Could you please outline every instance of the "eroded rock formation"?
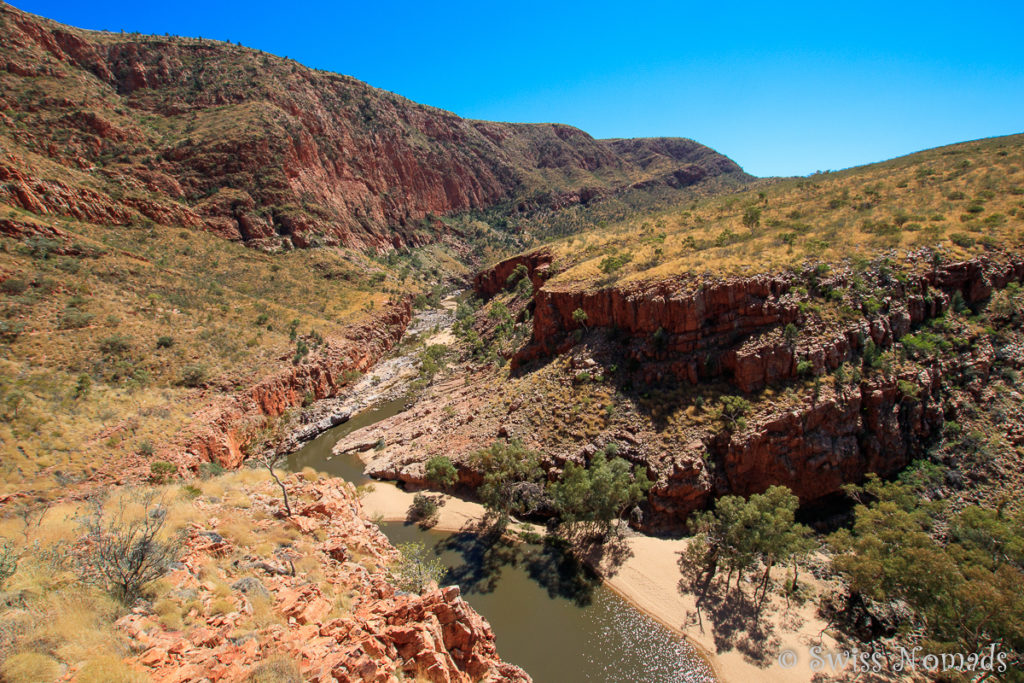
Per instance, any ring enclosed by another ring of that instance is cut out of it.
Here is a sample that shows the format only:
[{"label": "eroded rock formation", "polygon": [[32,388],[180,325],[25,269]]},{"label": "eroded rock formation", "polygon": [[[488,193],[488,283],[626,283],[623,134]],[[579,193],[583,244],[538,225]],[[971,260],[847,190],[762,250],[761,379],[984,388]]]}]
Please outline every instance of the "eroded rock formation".
[{"label": "eroded rock formation", "polygon": [[[375,315],[367,324],[354,327],[346,337],[327,340],[325,346],[299,365],[290,364],[283,370],[232,396],[219,399],[197,412],[190,426],[167,449],[170,458],[176,460],[182,451],[190,457],[183,465],[194,468],[201,462],[216,462],[227,468],[239,467],[245,456],[245,448],[268,418],[280,416],[288,409],[300,406],[306,398],[319,399],[333,397],[359,374],[370,368],[400,339],[411,318],[411,302],[404,300]],[[287,363],[289,358],[281,358],[282,363]]]},{"label": "eroded rock formation", "polygon": [[[397,591],[386,569],[399,555],[376,525],[365,520],[353,485],[336,478],[311,482],[296,474],[285,483],[297,507],[293,516],[283,520],[276,491],[269,482],[244,491],[253,504],[245,510],[197,501],[203,520],[192,525],[186,552],[178,568],[162,581],[171,587],[164,604],[187,601],[197,622],[180,631],[168,627],[154,612],[142,606],[117,622],[139,652],[128,661],[158,682],[197,680],[245,682],[266,663],[281,659],[297,665],[304,680],[328,682],[387,681],[406,677],[439,682],[502,681],[529,683],[526,672],[499,659],[490,625],[461,598],[458,587],[434,587],[419,595]],[[323,580],[312,582],[291,570],[285,557],[257,557],[250,548],[217,533],[218,524],[230,516],[259,531],[290,527],[316,546],[310,556]],[[274,618],[254,623],[251,618],[258,605],[267,605]],[[331,594],[351,595],[347,608],[337,608]],[[271,518],[257,519],[254,510]]]}]

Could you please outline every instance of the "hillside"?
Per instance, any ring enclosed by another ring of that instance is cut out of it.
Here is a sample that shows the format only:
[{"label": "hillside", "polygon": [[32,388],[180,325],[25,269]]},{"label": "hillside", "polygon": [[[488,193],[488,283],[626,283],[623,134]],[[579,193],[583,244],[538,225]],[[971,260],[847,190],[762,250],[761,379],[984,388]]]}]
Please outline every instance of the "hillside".
[{"label": "hillside", "polygon": [[[964,142],[870,165],[800,178],[755,178],[707,146],[684,138],[597,139],[571,126],[472,121],[279,56],[206,39],[83,31],[0,5],[0,679],[102,681],[529,680],[529,673],[501,661],[493,631],[448,580],[493,591],[504,566],[518,564],[552,596],[576,594],[582,569],[591,582],[618,578],[616,589],[675,630],[692,633],[732,680],[777,680],[780,648],[819,642],[883,650],[923,643],[929,652],[979,651],[997,640],[1018,667],[1024,662],[1024,549],[1020,491],[1024,481],[1024,135]],[[466,564],[447,574],[418,542],[393,548],[376,525],[385,518],[429,526],[447,517]],[[512,550],[519,541],[534,546],[529,564]]]},{"label": "hillside", "polygon": [[[543,455],[544,468],[556,476],[568,462],[584,462],[595,449],[614,441],[630,461],[645,464],[654,481],[644,517],[652,527],[676,527],[722,494],[756,494],[772,484],[785,484],[807,505],[827,505],[844,487],[873,472],[892,477],[943,442],[944,423],[963,420],[964,401],[978,401],[976,381],[1011,382],[1019,362],[1017,321],[1024,264],[1019,253],[1024,216],[1024,135],[950,146],[870,166],[803,179],[760,181],[752,189],[647,211],[633,209],[631,217],[605,225],[605,206],[575,213],[584,223],[590,211],[596,218],[576,234],[503,261],[476,275],[477,310],[466,309],[458,326],[473,359],[510,360],[509,368],[489,370],[470,383],[440,387],[423,410],[450,416],[436,436],[395,442],[376,454],[370,469],[388,477],[418,479],[415,463],[447,452],[461,465],[464,482],[476,480],[471,455],[497,438],[518,439]],[[1014,481],[1020,438],[1010,423],[989,464],[1001,474],[972,490],[971,496],[993,496]],[[412,412],[378,426],[380,434],[418,433],[423,413]],[[1020,414],[1023,405],[1003,405],[998,414]],[[974,414],[984,432],[991,419]]]},{"label": "hillside", "polygon": [[467,120],[377,89],[346,76],[309,69],[293,61],[227,43],[198,39],[80,31],[0,5],[0,113],[3,117],[0,201],[37,213],[71,216],[102,224],[124,224],[143,217],[165,225],[201,228],[268,248],[333,244],[377,251],[438,241],[446,230],[439,216],[501,204],[527,209],[580,203],[640,183],[686,187],[723,174],[741,183],[749,179],[736,164],[692,140],[658,141],[649,155],[623,147],[622,141],[598,141],[578,129],[559,124],[514,124]]}]

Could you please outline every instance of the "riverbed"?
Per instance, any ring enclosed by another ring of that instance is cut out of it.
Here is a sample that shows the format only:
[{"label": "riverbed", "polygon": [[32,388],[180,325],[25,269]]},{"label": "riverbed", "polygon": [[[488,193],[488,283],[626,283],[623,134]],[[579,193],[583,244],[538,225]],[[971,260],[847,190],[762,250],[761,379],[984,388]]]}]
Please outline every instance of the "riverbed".
[{"label": "riverbed", "polygon": [[[413,524],[389,521],[380,526],[392,543],[422,542],[435,551],[449,571],[443,583],[459,585],[466,600],[493,625],[501,658],[524,668],[539,683],[571,681],[630,682],[694,682],[715,680],[708,666],[687,641],[633,606],[602,583],[599,577],[554,543],[513,544],[495,537],[463,532],[424,530]],[[359,484],[368,483],[361,460],[355,455],[331,455],[332,446],[343,436],[402,411],[411,399],[404,395],[357,414],[344,423],[326,431],[289,456],[288,465],[294,472],[307,467]],[[376,488],[395,488],[391,482],[373,482]]]}]

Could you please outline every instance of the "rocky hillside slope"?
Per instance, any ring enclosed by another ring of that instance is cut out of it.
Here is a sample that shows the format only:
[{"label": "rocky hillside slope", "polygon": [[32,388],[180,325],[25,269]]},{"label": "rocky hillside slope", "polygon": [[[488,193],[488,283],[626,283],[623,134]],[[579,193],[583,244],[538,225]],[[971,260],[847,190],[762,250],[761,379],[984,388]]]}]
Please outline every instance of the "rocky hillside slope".
[{"label": "rocky hillside slope", "polygon": [[[530,681],[529,675],[499,659],[490,625],[461,598],[458,587],[439,588],[432,580],[413,585],[401,554],[364,515],[355,486],[344,481],[297,474],[284,480],[293,514],[285,514],[280,490],[268,475],[250,470],[192,482],[151,488],[149,498],[127,488],[113,489],[108,506],[63,505],[60,512],[73,515],[101,514],[114,533],[128,529],[139,534],[138,515],[164,520],[158,543],[177,537],[168,572],[146,587],[141,598],[128,605],[113,602],[102,590],[82,580],[67,558],[86,551],[96,538],[86,538],[60,515],[41,516],[32,529],[34,543],[21,554],[16,572],[7,578],[0,620],[0,675],[7,681],[224,681],[343,681],[423,680],[468,683],[472,681]],[[4,534],[14,530],[13,522],[0,518]]]},{"label": "rocky hillside slope", "polygon": [[[1019,394],[1003,406],[1003,393],[1021,368],[1019,313],[1024,266],[1020,242],[1024,189],[1022,137],[1018,136],[933,150],[890,162],[803,181],[785,181],[599,227],[497,263],[475,276],[478,310],[466,311],[458,328],[476,374],[471,381],[441,384],[422,406],[338,445],[357,450],[385,439],[383,448],[367,456],[372,473],[424,484],[423,461],[443,453],[455,460],[463,485],[479,484],[472,454],[496,441],[517,440],[542,454],[547,479],[557,478],[568,461],[583,465],[596,450],[614,441],[622,458],[645,466],[653,481],[644,522],[651,527],[676,526],[723,494],[755,494],[774,484],[786,485],[806,504],[826,504],[870,472],[893,477],[909,467],[961,467],[964,461],[922,462],[938,451],[958,453],[972,448],[949,434],[970,423],[987,425],[987,404],[998,405],[993,415],[1020,414]],[[999,436],[974,492],[985,490],[984,482],[1011,481],[1021,441],[1019,430],[995,417]],[[478,366],[479,360],[509,358],[511,372]],[[949,480],[962,483],[967,476],[961,468]]]},{"label": "rocky hillside slope", "polygon": [[83,31],[38,18],[0,3],[0,111],[4,155],[0,160],[0,200],[28,211],[119,224],[145,218],[164,224],[198,227],[265,246],[331,244],[379,250],[436,241],[444,229],[438,216],[522,199],[522,209],[589,201],[600,194],[640,183],[688,186],[724,174],[742,181],[748,178],[735,163],[690,140],[600,141],[573,127],[556,124],[513,124],[465,120],[450,113],[417,104],[345,76],[306,68],[292,61],[235,45],[206,40]]}]

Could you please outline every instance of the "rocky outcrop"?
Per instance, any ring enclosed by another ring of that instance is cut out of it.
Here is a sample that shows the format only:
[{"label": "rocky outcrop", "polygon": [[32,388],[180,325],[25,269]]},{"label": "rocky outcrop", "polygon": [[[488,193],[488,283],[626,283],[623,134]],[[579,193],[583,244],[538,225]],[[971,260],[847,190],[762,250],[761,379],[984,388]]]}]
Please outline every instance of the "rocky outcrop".
[{"label": "rocky outcrop", "polygon": [[[816,375],[835,369],[869,340],[886,348],[916,325],[945,311],[954,292],[960,292],[967,304],[987,299],[993,289],[1024,280],[1024,261],[1015,255],[947,264],[885,284],[888,297],[880,311],[868,312],[853,320],[825,323],[801,313],[801,297],[791,290],[798,277],[792,274],[698,281],[687,277],[657,283],[589,290],[542,286],[534,292],[534,322],[532,342],[513,357],[514,369],[538,358],[567,351],[575,341],[569,333],[578,329],[608,328],[625,339],[645,381],[656,382],[669,377],[694,383],[725,378],[745,393],[755,391],[772,382],[796,378],[798,361],[811,362]],[[499,276],[522,262],[528,265],[542,256],[529,253],[503,262],[474,279],[478,293],[484,296],[504,281]],[[799,340],[783,338],[782,329],[791,322],[801,328]],[[840,271],[827,285],[833,288],[844,288],[848,277]],[[574,314],[579,309],[586,315],[581,322]]]},{"label": "rocky outcrop", "polygon": [[[187,550],[178,568],[162,580],[170,589],[163,603],[188,602],[197,620],[182,630],[169,629],[151,609],[141,606],[117,623],[139,654],[128,661],[156,682],[199,680],[238,682],[247,680],[271,659],[295,663],[304,680],[328,682],[384,681],[408,678],[441,682],[502,681],[529,683],[529,675],[499,659],[491,626],[462,599],[458,586],[429,588],[421,595],[397,591],[386,569],[399,555],[376,526],[365,520],[353,485],[338,479],[311,482],[296,474],[286,482],[292,501],[299,501],[291,519],[281,519],[280,501],[270,482],[242,491],[253,505],[246,510],[198,501],[194,502],[203,521],[191,525]],[[323,580],[312,582],[291,570],[284,558],[259,558],[252,548],[232,542],[215,531],[220,519],[241,517],[253,529],[290,528],[315,545],[312,553],[303,558],[314,563]],[[253,623],[249,616],[262,604],[277,618]],[[346,609],[337,608],[329,592],[352,596]]]},{"label": "rocky outcrop", "polygon": [[286,358],[280,359],[290,364],[286,369],[233,396],[205,406],[194,415],[191,426],[184,431],[167,450],[170,459],[182,461],[181,453],[185,454],[183,465],[194,468],[201,462],[216,462],[227,468],[239,467],[245,456],[245,448],[269,417],[281,416],[287,409],[302,405],[307,398],[320,399],[334,397],[360,373],[369,369],[400,339],[411,318],[411,303],[407,300],[391,305],[365,325],[355,327],[346,337],[328,340],[324,347],[296,366]]},{"label": "rocky outcrop", "polygon": [[[606,357],[596,370],[617,363],[622,381],[669,388],[679,383],[730,385],[741,393],[754,394],[765,387],[830,373],[848,361],[858,368],[867,343],[885,351],[929,320],[945,312],[958,294],[967,305],[982,303],[994,290],[1024,280],[1024,260],[1015,254],[995,253],[988,257],[934,266],[911,261],[898,277],[884,270],[860,274],[860,278],[879,278],[867,287],[886,296],[867,304],[850,295],[833,304],[842,315],[815,314],[814,297],[823,298],[822,292],[844,291],[853,276],[841,267],[835,267],[826,282],[798,273],[702,281],[687,278],[631,287],[584,290],[548,283],[534,291],[534,338],[512,361],[525,378],[533,359],[570,352],[580,339],[578,329]],[[623,452],[631,461],[645,463],[653,481],[645,524],[651,528],[676,527],[694,511],[707,507],[718,495],[752,495],[778,483],[791,488],[805,504],[818,502],[872,472],[888,477],[900,471],[941,435],[945,419],[941,396],[944,379],[987,376],[992,351],[978,347],[967,353],[953,353],[908,364],[898,374],[868,373],[854,383],[827,380],[793,394],[799,401],[756,399],[742,426],[719,424],[690,430],[682,444],[665,443],[654,431],[630,439]],[[526,254],[476,278],[479,293],[488,294],[517,263],[532,263]],[[392,476],[415,475],[411,464],[392,468]],[[591,334],[601,327],[609,334]]]},{"label": "rocky outcrop", "polygon": [[[861,481],[868,472],[888,477],[903,469],[914,455],[923,452],[923,446],[940,434],[944,421],[939,396],[941,369],[931,366],[899,384],[896,379],[872,379],[839,395],[831,392],[808,405],[779,413],[758,421],[740,433],[723,432],[709,444],[710,457],[719,464],[722,478],[719,485],[723,492],[746,496],[763,491],[769,484],[787,485],[803,502],[811,502],[836,492],[846,483]],[[907,386],[916,388],[912,396],[904,392]]]},{"label": "rocky outcrop", "polygon": [[551,253],[542,249],[513,257],[502,261],[487,269],[480,271],[474,276],[473,287],[475,293],[479,296],[489,298],[509,287],[508,278],[519,265],[524,266],[535,290],[540,288],[551,274],[550,270],[553,257]]},{"label": "rocky outcrop", "polygon": [[[723,175],[745,182],[750,178],[734,163],[695,142],[661,142],[655,147],[692,148],[687,154],[659,154],[662,162],[648,171],[624,152],[577,129],[559,124],[515,124],[465,120],[445,111],[419,105],[345,76],[307,69],[290,60],[216,41],[80,31],[0,5],[0,82],[18,98],[0,98],[0,114],[17,113],[20,125],[3,127],[11,146],[74,171],[74,188],[107,195],[83,199],[92,211],[63,198],[51,207],[26,195],[13,198],[22,207],[101,222],[122,223],[140,213],[159,223],[204,227],[222,236],[269,248],[331,244],[379,250],[438,241],[446,229],[437,216],[502,204],[523,211],[588,202],[641,181],[687,186]],[[20,168],[47,180],[60,174],[49,168]],[[93,180],[99,174],[107,181],[101,189]]]}]

